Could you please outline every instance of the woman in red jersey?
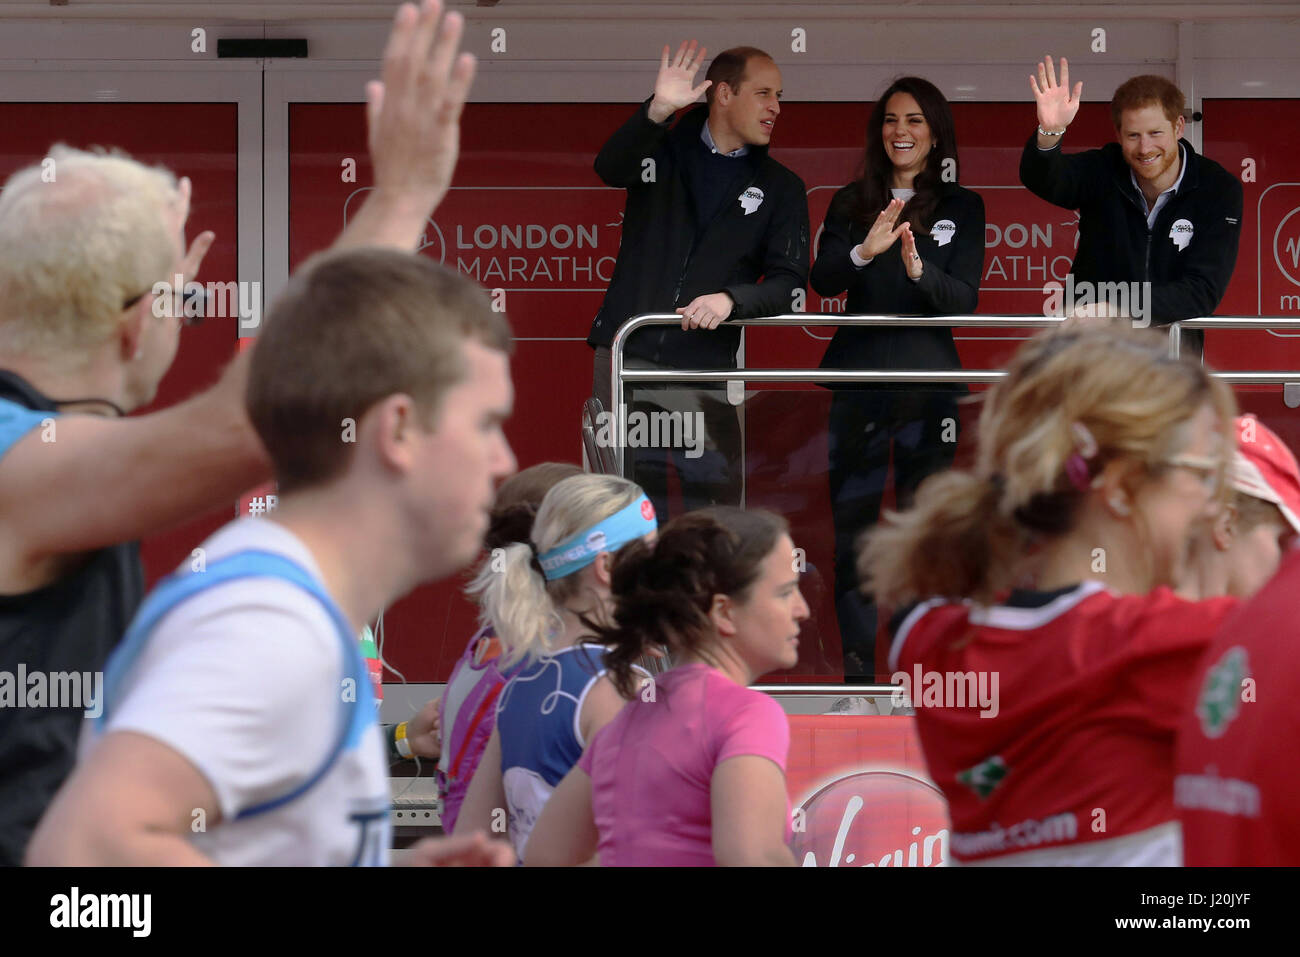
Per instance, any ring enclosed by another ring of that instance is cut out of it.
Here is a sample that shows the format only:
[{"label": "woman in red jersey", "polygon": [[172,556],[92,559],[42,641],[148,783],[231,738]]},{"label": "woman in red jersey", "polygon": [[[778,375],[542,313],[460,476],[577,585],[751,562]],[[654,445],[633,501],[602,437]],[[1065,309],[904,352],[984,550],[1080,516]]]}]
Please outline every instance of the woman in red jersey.
[{"label": "woman in red jersey", "polygon": [[874,593],[896,609],[889,665],[915,705],[917,725],[931,775],[948,799],[953,825],[951,854],[957,863],[1180,865],[1181,839],[1172,801],[1174,736],[1199,658],[1236,599],[1186,602],[1169,589],[1183,577],[1191,535],[1224,501],[1226,462],[1235,444],[1231,390],[1194,362],[1169,357],[1165,338],[1116,327],[1067,327],[1030,339],[988,397],[981,417],[976,468],[937,475],[921,488],[915,506],[868,536],[859,566]]}]

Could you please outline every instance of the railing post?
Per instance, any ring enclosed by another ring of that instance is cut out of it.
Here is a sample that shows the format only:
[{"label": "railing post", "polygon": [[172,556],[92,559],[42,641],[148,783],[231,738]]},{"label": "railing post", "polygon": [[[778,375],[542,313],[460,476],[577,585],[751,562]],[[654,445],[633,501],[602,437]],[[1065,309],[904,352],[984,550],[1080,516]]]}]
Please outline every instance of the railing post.
[{"label": "railing post", "polygon": [[1181,323],[1177,321],[1170,323],[1169,330],[1170,339],[1169,348],[1169,357],[1175,359],[1179,358],[1181,351]]},{"label": "railing post", "polygon": [[615,444],[615,455],[617,474],[621,477],[625,476],[624,457],[626,424],[624,413],[624,385],[622,377],[623,367],[623,353],[621,337],[616,335],[611,351],[611,399],[613,407],[610,411],[611,415],[611,435]]}]

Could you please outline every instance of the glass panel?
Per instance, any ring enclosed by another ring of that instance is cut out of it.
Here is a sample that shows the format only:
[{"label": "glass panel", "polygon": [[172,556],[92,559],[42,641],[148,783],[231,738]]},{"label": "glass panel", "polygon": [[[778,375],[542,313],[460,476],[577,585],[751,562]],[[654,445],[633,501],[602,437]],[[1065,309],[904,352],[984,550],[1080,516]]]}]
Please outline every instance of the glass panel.
[{"label": "glass panel", "polygon": [[[798,667],[761,678],[762,683],[887,683],[888,623],[872,600],[858,588],[854,543],[878,521],[883,511],[907,505],[924,478],[947,467],[970,468],[974,460],[980,400],[988,385],[923,385],[829,389],[810,383],[772,383],[746,389],[742,407],[729,404],[725,387],[687,389],[676,383],[636,384],[631,394],[625,472],[645,487],[666,519],[703,504],[743,500],[746,507],[771,509],[788,519],[797,551],[791,559],[803,568],[801,589],[812,614],[801,630]],[[1291,448],[1300,448],[1300,408],[1288,408],[1281,385],[1235,387],[1241,411],[1253,413]],[[742,481],[727,477],[727,439],[715,435],[726,411],[739,420],[743,450]]]},{"label": "glass panel", "polygon": [[[829,390],[811,383],[775,383],[745,390],[742,408],[729,404],[726,388],[703,389],[656,383],[634,387],[629,414],[625,474],[642,484],[662,515],[671,518],[704,504],[739,504],[742,492],[745,507],[770,509],[788,519],[796,551],[791,561],[803,570],[801,589],[812,614],[801,630],[799,666],[787,672],[765,676],[763,683],[867,683],[886,680],[884,626],[873,603],[857,590],[853,542],[887,510],[907,502],[925,477],[950,465],[970,465],[980,386],[926,384]],[[727,449],[743,446],[743,468],[737,468]],[[738,421],[743,440],[718,433]]]}]

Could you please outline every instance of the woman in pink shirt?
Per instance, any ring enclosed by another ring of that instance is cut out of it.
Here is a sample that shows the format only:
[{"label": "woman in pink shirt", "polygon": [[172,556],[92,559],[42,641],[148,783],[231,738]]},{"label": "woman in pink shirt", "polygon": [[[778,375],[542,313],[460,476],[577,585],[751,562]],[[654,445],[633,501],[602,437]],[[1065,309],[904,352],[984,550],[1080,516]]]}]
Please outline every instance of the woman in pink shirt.
[{"label": "woman in pink shirt", "polygon": [[[536,825],[524,861],[530,865],[575,865],[589,860],[595,852],[604,866],[795,865],[789,846],[789,805],[784,773],[789,743],[787,716],[775,699],[746,687],[760,675],[796,665],[799,625],[810,614],[799,590],[793,544],[785,520],[769,512],[716,506],[686,514],[661,529],[656,544],[635,543],[624,548],[614,567],[611,585],[617,604],[615,623],[599,635],[611,649],[604,660],[629,703],[592,741],[576,767],[562,780]],[[636,674],[632,667],[639,657],[660,644],[669,647],[677,666],[651,679]]]}]

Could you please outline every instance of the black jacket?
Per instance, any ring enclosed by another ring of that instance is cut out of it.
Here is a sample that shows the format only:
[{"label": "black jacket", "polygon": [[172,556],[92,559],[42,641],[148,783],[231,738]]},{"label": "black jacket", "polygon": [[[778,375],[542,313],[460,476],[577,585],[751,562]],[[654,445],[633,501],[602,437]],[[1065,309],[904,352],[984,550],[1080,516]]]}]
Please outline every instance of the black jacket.
[{"label": "black jacket", "polygon": [[[849,252],[866,238],[868,226],[849,217],[853,184],[838,190],[828,209],[810,281],[812,288],[822,296],[836,296],[848,289],[847,313],[937,316],[970,314],[976,310],[985,250],[985,210],[981,196],[955,184],[944,184],[931,226],[946,221],[956,226],[952,233],[942,229],[938,236],[952,236],[942,247],[934,236],[915,234],[917,250],[923,261],[922,277],[915,282],[908,278],[902,258],[901,239],[862,268],[854,265]],[[834,336],[820,365],[824,368],[865,369],[956,369],[961,367],[950,328],[840,327]]]},{"label": "black jacket", "polygon": [[[593,346],[609,346],[619,326],[634,315],[650,312],[670,312],[702,295],[726,291],[736,303],[729,318],[751,318],[793,312],[793,292],[807,284],[809,231],[805,185],[799,177],[770,157],[766,147],[750,146],[753,177],[738,182],[735,200],[728,201],[697,237],[693,202],[682,168],[687,149],[697,149],[708,108],[693,108],[671,129],[648,118],[648,99],[602,148],[595,161],[595,171],[607,185],[627,189],[621,246],[611,281],[587,341]],[[625,352],[677,368],[734,368],[741,328],[724,324],[713,330],[683,330],[679,327],[652,327],[632,336]],[[738,199],[751,187],[763,191],[762,203],[748,215]],[[648,159],[653,159],[653,182],[644,182]]]},{"label": "black jacket", "polygon": [[[1240,182],[1220,165],[1196,153],[1186,140],[1180,140],[1187,166],[1179,190],[1162,209],[1152,229],[1148,229],[1142,203],[1119,143],[1068,155],[1059,148],[1038,150],[1036,132],[1025,145],[1020,166],[1020,180],[1031,192],[1054,205],[1079,211],[1078,249],[1071,269],[1076,281],[1103,282],[1150,282],[1150,320],[1156,325],[1212,315],[1225,294],[1236,261],[1243,209],[1243,191]],[[1171,228],[1177,220],[1187,220],[1192,225],[1192,238],[1181,251],[1171,238]]]}]

